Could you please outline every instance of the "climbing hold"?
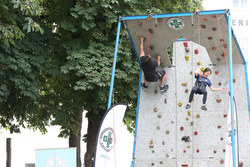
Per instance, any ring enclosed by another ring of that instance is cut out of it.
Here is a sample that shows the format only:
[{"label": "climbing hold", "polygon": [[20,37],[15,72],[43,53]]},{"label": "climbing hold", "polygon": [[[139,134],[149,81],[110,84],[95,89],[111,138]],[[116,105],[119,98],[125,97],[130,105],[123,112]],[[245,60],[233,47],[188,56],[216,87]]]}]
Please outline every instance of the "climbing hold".
[{"label": "climbing hold", "polygon": [[212,50],[216,50],[216,47],[212,47]]},{"label": "climbing hold", "polygon": [[213,38],[212,37],[208,37],[208,40],[212,40]]},{"label": "climbing hold", "polygon": [[154,93],[157,94],[159,92],[156,90],[154,90]]},{"label": "climbing hold", "polygon": [[191,75],[193,73],[191,69],[190,72]]},{"label": "climbing hold", "polygon": [[149,148],[154,148],[154,144],[152,138],[149,143]]},{"label": "climbing hold", "polygon": [[221,99],[217,99],[216,101],[217,103],[221,103],[222,100]]},{"label": "climbing hold", "polygon": [[200,67],[201,63],[200,61],[196,63],[198,64],[196,65],[199,65]]},{"label": "climbing hold", "polygon": [[216,155],[217,151],[216,150],[213,151]]},{"label": "climbing hold", "polygon": [[174,121],[171,121],[172,124],[174,124]]},{"label": "climbing hold", "polygon": [[222,115],[226,118],[227,116],[227,114]]},{"label": "climbing hold", "polygon": [[186,142],[190,142],[191,140],[189,136],[183,136],[181,140]]},{"label": "climbing hold", "polygon": [[184,153],[186,153],[186,150],[183,150]]},{"label": "climbing hold", "polygon": [[153,34],[154,32],[154,30],[152,29],[148,29],[149,32]]},{"label": "climbing hold", "polygon": [[156,112],[159,110],[156,108],[153,109],[155,113]]},{"label": "climbing hold", "polygon": [[188,83],[186,82],[181,84],[183,85],[181,86],[187,86]]},{"label": "climbing hold", "polygon": [[190,148],[192,146],[188,145],[187,148]]},{"label": "climbing hold", "polygon": [[169,158],[169,155],[167,154],[164,156],[167,158]]},{"label": "climbing hold", "polygon": [[198,135],[198,132],[196,131],[195,130],[194,135]]},{"label": "climbing hold", "polygon": [[197,54],[199,53],[199,50],[197,49],[195,49],[194,53]]},{"label": "climbing hold", "polygon": [[198,114],[197,113],[196,118],[200,118],[200,114]]},{"label": "climbing hold", "polygon": [[155,153],[154,149],[153,151],[152,149],[152,153]]},{"label": "climbing hold", "polygon": [[165,145],[165,143],[166,142],[162,141],[162,145]]},{"label": "climbing hold", "polygon": [[222,141],[225,139],[222,137],[219,139]]},{"label": "climbing hold", "polygon": [[223,47],[226,48],[227,48],[227,44],[224,44]]},{"label": "climbing hold", "polygon": [[220,56],[225,57],[225,53],[224,53]]},{"label": "climbing hold", "polygon": [[183,42],[184,47],[188,47],[188,42],[186,41]]},{"label": "climbing hold", "polygon": [[220,81],[218,84],[218,86],[221,86],[222,85]]},{"label": "climbing hold", "polygon": [[164,102],[166,105],[167,103],[167,99],[165,97]]},{"label": "climbing hold", "polygon": [[189,47],[186,47],[185,50],[187,52],[191,51],[190,50]]},{"label": "climbing hold", "polygon": [[220,39],[221,42],[224,42],[224,39]]},{"label": "climbing hold", "polygon": [[216,127],[219,129],[222,127],[219,125]]},{"label": "climbing hold", "polygon": [[190,120],[188,119],[190,118],[186,118],[186,121]]},{"label": "climbing hold", "polygon": [[163,161],[160,161],[160,164],[163,164]]},{"label": "climbing hold", "polygon": [[180,130],[183,131],[184,129],[184,127],[180,127]]},{"label": "climbing hold", "polygon": [[150,49],[153,50],[154,48],[154,46],[152,45],[150,45]]},{"label": "climbing hold", "polygon": [[236,79],[233,79],[233,83],[236,83]]},{"label": "climbing hold", "polygon": [[219,71],[215,71],[216,76],[218,73],[219,75]]},{"label": "climbing hold", "polygon": [[168,135],[170,132],[168,131],[164,132]]},{"label": "climbing hold", "polygon": [[160,130],[160,126],[157,126],[156,129],[159,130]]},{"label": "climbing hold", "polygon": [[224,161],[222,158],[220,161],[221,164],[225,162]]},{"label": "climbing hold", "polygon": [[216,28],[212,28],[213,31],[216,31],[218,29]]},{"label": "climbing hold", "polygon": [[192,127],[194,123],[192,122],[190,122],[190,124]]},{"label": "climbing hold", "polygon": [[223,152],[226,152],[225,148],[224,150],[223,148]]},{"label": "climbing hold", "polygon": [[188,89],[185,89],[185,93],[188,93]]},{"label": "climbing hold", "polygon": [[202,73],[205,69],[203,66],[201,69],[201,71]]},{"label": "climbing hold", "polygon": [[160,114],[158,114],[157,117],[160,118],[163,116]]},{"label": "climbing hold", "polygon": [[206,25],[201,25],[201,27],[205,29],[206,27]]},{"label": "climbing hold", "polygon": [[221,61],[221,59],[219,58],[217,58],[217,61]]},{"label": "climbing hold", "polygon": [[196,152],[199,153],[199,149],[197,149]]},{"label": "climbing hold", "polygon": [[191,111],[188,111],[188,116],[191,116]]},{"label": "climbing hold", "polygon": [[151,166],[154,166],[154,163],[151,163]]},{"label": "climbing hold", "polygon": [[185,56],[185,60],[188,61],[189,61],[189,56]]},{"label": "climbing hold", "polygon": [[182,105],[181,101],[180,103],[179,101],[178,106],[181,107]]}]

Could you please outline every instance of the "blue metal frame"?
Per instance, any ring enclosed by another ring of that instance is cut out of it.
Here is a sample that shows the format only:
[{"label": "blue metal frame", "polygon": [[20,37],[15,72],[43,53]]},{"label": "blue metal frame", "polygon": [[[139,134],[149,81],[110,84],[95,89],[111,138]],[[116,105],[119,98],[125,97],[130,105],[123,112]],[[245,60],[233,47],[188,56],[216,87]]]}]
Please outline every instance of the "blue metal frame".
[{"label": "blue metal frame", "polygon": [[230,11],[228,11],[228,18],[227,16],[228,24],[228,34],[229,56],[229,64],[230,82],[230,102],[231,116],[232,134],[232,149],[233,163],[233,167],[236,167],[236,156],[235,145],[235,141],[234,120],[234,103],[233,99],[234,95],[233,88],[233,74],[232,57],[232,35],[231,18]]},{"label": "blue metal frame", "polygon": [[[246,62],[238,43],[233,32],[231,24],[231,20],[230,11],[228,10],[215,10],[211,11],[199,11],[199,15],[220,14],[225,14],[228,22],[228,38],[229,44],[228,42],[229,54],[229,62],[230,84],[230,94],[231,116],[232,128],[233,130],[234,128],[234,121],[233,108],[234,110],[233,101],[233,76],[232,55],[232,33],[236,42],[245,66],[245,74],[247,93],[248,102],[249,118],[250,121],[250,100],[248,81],[248,76]],[[108,106],[107,108],[109,109],[111,105],[112,94],[114,82],[115,71],[117,54],[119,42],[120,31],[121,25],[121,21],[142,19],[146,19],[149,17],[146,15],[143,15],[139,16],[126,16],[119,19],[117,33],[116,39],[116,43],[114,57],[112,72],[110,88],[109,95]],[[131,42],[138,61],[140,68],[139,88],[138,95],[136,113],[135,135],[134,141],[133,158],[131,165],[131,167],[135,166],[134,165],[135,150],[136,146],[137,129],[139,110],[139,106],[140,100],[142,71],[140,61],[130,33],[128,28],[127,27],[127,31],[129,35],[130,41]],[[166,14],[152,15],[152,18],[178,17],[185,16],[190,16],[195,14],[195,12],[190,12],[186,13],[182,13]],[[234,130],[232,132],[232,143],[233,163],[233,167],[236,167],[235,143],[235,134]]]},{"label": "blue metal frame", "polygon": [[232,33],[237,46],[239,50],[239,51],[244,63],[245,76],[246,84],[247,97],[248,105],[249,119],[250,121],[250,95],[249,91],[248,78],[247,64],[244,56],[243,55],[243,54],[238,42],[233,30],[232,29]]},{"label": "blue metal frame", "polygon": [[[153,14],[152,17],[153,18],[157,18],[155,17],[159,18],[174,17],[190,16],[195,14],[195,12],[187,12],[185,13],[180,13],[164,14],[156,14],[158,15]],[[216,14],[225,14],[229,11],[227,10],[214,10],[210,11],[199,11],[199,15],[203,15]],[[141,15],[139,16],[126,16],[121,18],[121,20],[132,20],[143,19],[147,19],[148,17],[148,15]]]},{"label": "blue metal frame", "polygon": [[121,25],[121,21],[119,18],[117,31],[116,42],[114,55],[113,64],[112,70],[111,81],[109,95],[108,104],[107,111],[110,108],[111,104],[112,96],[114,81],[115,72],[116,66],[117,54],[119,42],[120,31]]}]

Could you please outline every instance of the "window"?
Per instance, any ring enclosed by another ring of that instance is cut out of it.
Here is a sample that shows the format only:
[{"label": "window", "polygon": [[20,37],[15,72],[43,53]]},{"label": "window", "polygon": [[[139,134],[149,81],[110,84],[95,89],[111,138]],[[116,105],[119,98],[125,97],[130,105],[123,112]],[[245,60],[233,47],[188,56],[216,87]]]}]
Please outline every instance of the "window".
[{"label": "window", "polygon": [[238,8],[239,6],[239,0],[233,0],[233,6],[234,8]]}]

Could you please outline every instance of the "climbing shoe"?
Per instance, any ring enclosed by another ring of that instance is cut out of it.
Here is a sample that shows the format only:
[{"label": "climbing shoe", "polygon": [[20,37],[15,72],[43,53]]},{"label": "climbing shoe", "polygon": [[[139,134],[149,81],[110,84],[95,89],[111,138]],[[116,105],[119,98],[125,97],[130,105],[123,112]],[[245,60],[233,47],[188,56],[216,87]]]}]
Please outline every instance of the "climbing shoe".
[{"label": "climbing shoe", "polygon": [[188,109],[191,107],[190,103],[189,105],[188,103],[185,108]]},{"label": "climbing shoe", "polygon": [[142,89],[147,90],[148,90],[148,85],[145,85],[145,83],[141,83]]},{"label": "climbing shoe", "polygon": [[167,85],[162,86],[164,87],[160,87],[160,91],[165,91],[170,87]]},{"label": "climbing shoe", "polygon": [[205,111],[207,110],[206,105],[202,105],[204,106],[201,106],[201,109]]}]

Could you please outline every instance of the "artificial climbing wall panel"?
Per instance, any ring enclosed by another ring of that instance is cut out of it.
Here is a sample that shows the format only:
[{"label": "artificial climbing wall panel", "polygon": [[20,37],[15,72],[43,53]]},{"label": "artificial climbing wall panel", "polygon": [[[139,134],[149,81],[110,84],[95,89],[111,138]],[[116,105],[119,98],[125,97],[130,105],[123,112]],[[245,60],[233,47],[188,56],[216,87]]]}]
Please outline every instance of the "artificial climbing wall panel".
[{"label": "artificial climbing wall panel", "polygon": [[[172,67],[163,68],[167,71],[167,83],[170,89],[166,92],[159,92],[160,81],[153,83],[149,83],[149,91],[141,90],[137,131],[135,157],[134,167],[167,167],[221,167],[225,165],[226,138],[227,136],[227,117],[229,106],[229,73],[226,64],[218,65],[212,63],[205,48],[188,40],[187,45],[190,51],[185,50],[184,42],[175,42],[173,46],[173,54]],[[234,64],[234,94],[236,98],[239,118],[239,136],[240,158],[244,160],[245,164],[250,165],[249,159],[250,151],[250,132],[249,134],[250,124],[248,118],[246,88],[245,83],[244,66],[241,64]],[[190,92],[195,82],[194,73],[198,68],[200,62],[203,68],[210,67],[213,72],[210,78],[214,88],[226,87],[226,91],[211,91],[207,88],[208,95],[207,106],[208,110],[204,111],[200,109],[202,102],[202,95],[195,95],[190,109],[185,109],[185,105],[187,104]],[[199,53],[195,52],[199,49]]]}]

